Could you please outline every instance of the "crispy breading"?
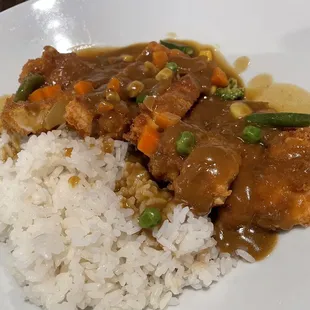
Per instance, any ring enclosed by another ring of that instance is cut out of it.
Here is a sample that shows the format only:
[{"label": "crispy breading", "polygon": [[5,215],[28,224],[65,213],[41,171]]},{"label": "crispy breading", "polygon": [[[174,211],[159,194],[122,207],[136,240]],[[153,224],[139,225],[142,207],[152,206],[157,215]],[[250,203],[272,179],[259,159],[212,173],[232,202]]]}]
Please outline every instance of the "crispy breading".
[{"label": "crispy breading", "polygon": [[141,104],[142,115],[137,116],[132,125],[129,133],[125,135],[125,139],[129,141],[134,144],[136,144],[142,131],[143,127],[146,118],[150,118],[152,113],[158,113],[169,112],[182,117],[186,114],[193,105],[198,98],[200,94],[200,87],[194,78],[189,74],[179,80],[175,81],[172,85],[166,92],[159,96],[155,98],[154,102],[152,106],[152,111],[151,113],[145,105]]},{"label": "crispy breading", "polygon": [[195,79],[191,74],[187,74],[179,80],[175,81],[171,86],[165,93],[160,96],[156,97],[153,107],[153,112],[169,112],[177,115],[183,117],[187,113],[194,103],[198,98],[200,94],[200,87],[198,83]]},{"label": "crispy breading", "polygon": [[64,94],[62,94],[54,98],[36,103],[24,102],[25,101],[14,102],[13,97],[8,98],[3,109],[1,116],[1,120],[3,124],[3,128],[12,133],[17,133],[21,135],[28,135],[32,133],[38,134],[38,133],[50,130],[60,125],[65,122],[64,118],[65,108],[69,98]]},{"label": "crispy breading", "polygon": [[[280,132],[275,137],[268,141],[268,147],[265,152],[265,156],[256,167],[247,167],[241,172],[232,188],[233,192],[231,196],[228,200],[227,207],[221,209],[220,215],[221,219],[225,226],[230,227],[236,227],[250,222],[261,227],[272,230],[282,229],[287,230],[297,225],[310,226],[310,128],[296,129],[298,130]],[[241,184],[246,184],[249,200],[240,202],[240,195],[243,185]]]},{"label": "crispy breading", "polygon": [[92,132],[92,123],[95,116],[95,114],[94,110],[90,108],[82,98],[75,98],[74,100],[70,101],[66,108],[65,119],[69,126],[73,127],[82,137],[90,136]]},{"label": "crispy breading", "polygon": [[54,48],[50,46],[46,46],[40,58],[28,60],[28,62],[24,65],[21,73],[19,79],[20,83],[29,73],[37,73],[43,75],[47,84],[57,84],[61,85],[63,89],[65,89],[73,84],[84,76],[86,76],[95,68],[94,64],[89,63],[83,60],[75,53],[65,53],[67,54],[60,53]]}]

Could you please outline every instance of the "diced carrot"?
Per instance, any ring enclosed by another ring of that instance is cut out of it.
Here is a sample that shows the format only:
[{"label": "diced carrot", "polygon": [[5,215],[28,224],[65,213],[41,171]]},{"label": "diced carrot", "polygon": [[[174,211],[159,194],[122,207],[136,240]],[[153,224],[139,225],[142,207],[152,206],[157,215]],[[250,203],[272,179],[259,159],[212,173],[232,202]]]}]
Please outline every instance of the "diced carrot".
[{"label": "diced carrot", "polygon": [[158,145],[159,139],[159,134],[157,130],[153,127],[148,124],[144,126],[142,133],[138,142],[137,148],[143,153],[148,156],[151,156],[156,150]]},{"label": "diced carrot", "polygon": [[61,91],[61,86],[57,84],[56,85],[43,87],[42,90],[44,94],[45,98],[52,98],[57,96]]},{"label": "diced carrot", "polygon": [[56,97],[61,91],[61,86],[59,85],[54,85],[52,86],[47,86],[36,90],[32,93],[30,94],[28,98],[30,102],[38,102],[42,100]]},{"label": "diced carrot", "polygon": [[108,83],[107,86],[107,88],[115,91],[118,93],[120,92],[120,82],[117,78],[113,77],[112,77]]},{"label": "diced carrot", "polygon": [[218,87],[226,87],[228,84],[228,79],[226,74],[221,68],[217,67],[213,70],[213,71],[212,75],[211,80],[212,85],[214,85]]},{"label": "diced carrot", "polygon": [[154,51],[152,55],[152,61],[155,66],[160,69],[164,68],[164,67],[168,61],[168,56],[166,52],[164,51]]},{"label": "diced carrot", "polygon": [[94,90],[94,88],[91,82],[89,81],[79,81],[74,85],[74,89],[76,93],[80,95],[84,95]]},{"label": "diced carrot", "polygon": [[164,112],[162,113],[156,113],[154,119],[155,122],[160,128],[165,129],[178,123],[179,122],[181,118],[179,116],[169,112]]},{"label": "diced carrot", "polygon": [[99,113],[102,113],[107,112],[114,109],[114,108],[113,104],[106,102],[100,102],[98,105],[97,109]]},{"label": "diced carrot", "polygon": [[28,100],[31,102],[38,102],[45,99],[44,95],[44,91],[43,93],[42,88],[40,88],[36,90],[29,95]]}]

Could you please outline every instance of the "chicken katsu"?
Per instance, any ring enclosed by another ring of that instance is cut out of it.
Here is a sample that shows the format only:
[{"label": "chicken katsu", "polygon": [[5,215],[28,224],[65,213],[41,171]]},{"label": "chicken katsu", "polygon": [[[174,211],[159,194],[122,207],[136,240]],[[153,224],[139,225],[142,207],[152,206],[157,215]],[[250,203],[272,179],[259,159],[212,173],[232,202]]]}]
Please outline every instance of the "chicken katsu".
[{"label": "chicken katsu", "polygon": [[[135,154],[142,158],[146,168],[154,180],[170,194],[169,199],[180,202],[189,207],[198,215],[211,215],[214,219],[218,244],[223,249],[231,252],[241,248],[258,259],[268,254],[275,243],[277,231],[291,229],[295,226],[310,226],[310,114],[280,113],[271,108],[267,102],[250,101],[246,99],[243,84],[240,78],[217,61],[212,48],[199,49],[185,43],[170,41],[159,41],[96,53],[60,53],[52,47],[45,47],[41,57],[27,62],[24,66],[19,78],[20,86],[16,93],[6,100],[1,116],[3,127],[9,134],[24,136],[45,132],[64,124],[83,137],[102,137],[128,141],[135,150]],[[164,215],[166,208],[155,204],[152,208],[160,211]]]}]

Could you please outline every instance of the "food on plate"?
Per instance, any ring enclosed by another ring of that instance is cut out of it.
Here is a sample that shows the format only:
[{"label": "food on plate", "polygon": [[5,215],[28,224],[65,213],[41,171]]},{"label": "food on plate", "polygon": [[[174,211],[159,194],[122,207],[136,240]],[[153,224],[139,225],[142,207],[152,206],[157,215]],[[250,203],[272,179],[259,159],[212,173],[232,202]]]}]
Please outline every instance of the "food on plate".
[{"label": "food on plate", "polygon": [[95,309],[163,309],[178,302],[176,298],[187,285],[199,289],[209,286],[232,269],[240,257],[250,262],[266,257],[276,245],[278,231],[310,225],[310,114],[291,111],[277,111],[266,101],[249,100],[242,80],[227,64],[220,61],[214,49],[185,42],[162,40],[118,49],[88,50],[64,54],[51,47],[45,47],[42,56],[25,63],[19,78],[20,85],[16,93],[6,99],[1,112],[2,134],[0,140],[2,159],[0,174],[0,230],[13,256],[14,273],[30,301],[47,309],[83,309],[89,306]]}]

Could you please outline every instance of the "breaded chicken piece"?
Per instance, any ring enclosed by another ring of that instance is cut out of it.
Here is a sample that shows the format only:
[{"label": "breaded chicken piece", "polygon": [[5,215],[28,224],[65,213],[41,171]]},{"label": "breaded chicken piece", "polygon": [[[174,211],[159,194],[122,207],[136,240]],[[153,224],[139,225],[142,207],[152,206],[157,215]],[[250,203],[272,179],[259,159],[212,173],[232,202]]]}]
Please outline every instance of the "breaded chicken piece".
[{"label": "breaded chicken piece", "polygon": [[79,135],[83,137],[90,136],[92,132],[92,123],[95,116],[95,110],[81,98],[75,98],[74,100],[70,101],[66,108],[65,119],[68,125],[72,127],[77,131]]},{"label": "breaded chicken piece", "polygon": [[198,98],[200,94],[200,86],[194,76],[187,74],[179,80],[175,81],[171,86],[165,93],[160,96],[156,97],[155,101],[153,105],[153,112],[158,113],[169,112],[182,117],[187,113],[194,103]]},{"label": "breaded chicken piece", "polygon": [[[203,139],[194,149],[185,160],[183,164],[179,175],[174,181],[172,185],[176,198],[186,202],[194,209],[195,213],[202,215],[207,215],[211,211],[212,207],[224,204],[227,197],[231,194],[230,185],[238,175],[241,162],[241,158],[238,152],[233,149],[226,140],[219,138],[207,135]],[[195,184],[195,191],[193,191],[193,184]]]},{"label": "breaded chicken piece", "polygon": [[131,111],[125,102],[122,101],[114,104],[112,110],[100,113],[100,108],[98,111],[98,105],[100,102],[93,101],[90,97],[78,96],[68,104],[66,108],[65,119],[68,125],[74,128],[82,137],[91,136],[105,136],[117,139],[121,139],[125,131],[128,131],[130,124],[134,115],[131,115]]},{"label": "breaded chicken piece", "polygon": [[200,87],[195,78],[188,74],[183,77],[179,80],[175,81],[167,91],[154,99],[154,103],[152,105],[152,112],[149,111],[147,107],[143,104],[141,104],[141,110],[143,111],[134,121],[131,126],[130,132],[125,135],[125,139],[129,141],[134,144],[136,144],[143,129],[143,127],[146,123],[145,119],[151,119],[153,114],[167,112],[172,113],[178,116],[183,117],[189,110],[198,98],[200,94]]},{"label": "breaded chicken piece", "polygon": [[27,76],[31,73],[37,73],[43,75],[45,79],[46,83],[50,85],[57,84],[61,85],[62,89],[65,89],[79,80],[84,76],[86,76],[96,67],[92,64],[83,60],[75,53],[65,53],[67,54],[60,53],[54,48],[50,46],[46,46],[40,58],[30,60],[24,65],[21,73],[19,79],[20,83]]},{"label": "breaded chicken piece", "polygon": [[24,102],[25,101],[14,102],[13,97],[8,98],[1,114],[1,119],[4,129],[11,133],[17,133],[21,135],[28,135],[32,133],[39,133],[50,130],[64,123],[65,123],[64,116],[66,106],[69,100],[65,94],[61,94],[55,98],[36,103]]},{"label": "breaded chicken piece", "polygon": [[220,217],[225,226],[232,228],[251,222],[261,227],[272,230],[282,229],[287,230],[297,225],[310,226],[310,128],[304,128],[291,131],[285,131],[280,133],[275,137],[269,141],[264,160],[252,168],[252,173],[247,181],[248,187],[247,192],[250,196],[248,201],[242,201],[238,195],[238,191],[242,188],[242,177],[246,177],[241,173],[233,187],[233,192],[227,203],[227,207],[222,208],[220,212]]}]

